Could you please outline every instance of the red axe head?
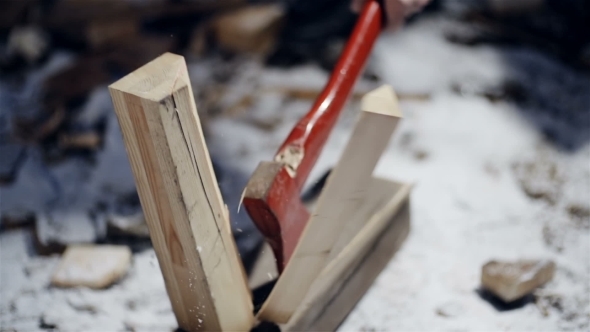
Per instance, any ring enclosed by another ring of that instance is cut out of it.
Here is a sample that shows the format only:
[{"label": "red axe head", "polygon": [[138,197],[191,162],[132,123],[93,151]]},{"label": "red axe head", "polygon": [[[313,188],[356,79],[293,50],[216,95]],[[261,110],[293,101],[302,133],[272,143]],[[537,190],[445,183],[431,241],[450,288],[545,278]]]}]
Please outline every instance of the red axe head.
[{"label": "red axe head", "polygon": [[244,192],[243,203],[250,216],[272,248],[275,255],[279,272],[283,270],[293,252],[301,234],[309,218],[309,213],[300,200],[301,190],[323,147],[363,67],[382,26],[382,8],[376,0],[367,2],[358,20],[351,36],[326,86],[310,110],[293,129],[272,162],[261,162],[253,174]]}]

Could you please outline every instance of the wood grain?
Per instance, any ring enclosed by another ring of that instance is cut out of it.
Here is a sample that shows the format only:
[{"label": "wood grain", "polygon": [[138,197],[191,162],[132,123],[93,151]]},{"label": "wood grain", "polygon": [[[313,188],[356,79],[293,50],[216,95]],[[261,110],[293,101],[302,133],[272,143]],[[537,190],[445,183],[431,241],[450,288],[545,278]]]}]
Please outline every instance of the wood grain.
[{"label": "wood grain", "polygon": [[131,164],[145,217],[165,281],[174,312],[180,326],[187,331],[210,330],[244,331],[250,329],[253,323],[252,304],[243,269],[231,233],[227,208],[222,200],[202,132],[184,58],[167,52],[158,58],[113,84],[109,87]]},{"label": "wood grain", "polygon": [[321,301],[316,302],[306,310],[305,315],[300,316],[298,320],[292,322],[282,331],[335,331],[345,319],[369,289],[375,280],[390,261],[392,257],[401,247],[410,232],[410,214],[409,201],[405,201],[397,213],[371,246],[369,252],[359,260],[359,264],[352,268],[352,272],[348,277],[344,275],[325,292],[322,297],[318,297]]},{"label": "wood grain", "polygon": [[353,217],[358,210],[362,208],[369,193],[372,172],[389,141],[401,115],[391,87],[384,86],[366,95],[363,108],[349,141],[340,160],[328,178],[327,183],[319,198],[315,209],[290,260],[274,288],[258,314],[258,318],[278,323],[287,323],[304,299],[311,286],[322,270],[330,261],[332,248],[339,243],[341,232],[345,238],[351,237],[353,231],[361,228],[367,219]]},{"label": "wood grain", "polygon": [[[385,85],[377,89],[366,94],[361,101],[361,110],[368,112],[385,115],[388,122],[381,124],[386,128],[390,128],[394,131],[402,117],[397,98],[394,92],[390,86]],[[340,254],[345,247],[349,245],[351,241],[360,231],[364,226],[368,220],[367,216],[362,213],[362,208],[366,209],[369,207],[363,207],[353,213],[353,218],[348,219],[346,222],[341,223],[341,229],[338,238],[332,247],[327,262],[331,262],[336,256]],[[387,132],[383,129],[383,138],[379,141],[370,142],[365,145],[359,145],[355,148],[359,150],[373,148],[373,144],[377,144],[380,148],[379,144],[387,144],[391,131],[387,137]],[[343,160],[340,162],[359,163],[358,158],[350,156],[355,159]],[[377,125],[370,130],[380,130]],[[382,198],[386,199],[388,195],[384,193]],[[367,195],[374,195],[374,192],[368,192]],[[383,150],[386,147],[382,146]],[[360,166],[357,170],[360,171]]]}]

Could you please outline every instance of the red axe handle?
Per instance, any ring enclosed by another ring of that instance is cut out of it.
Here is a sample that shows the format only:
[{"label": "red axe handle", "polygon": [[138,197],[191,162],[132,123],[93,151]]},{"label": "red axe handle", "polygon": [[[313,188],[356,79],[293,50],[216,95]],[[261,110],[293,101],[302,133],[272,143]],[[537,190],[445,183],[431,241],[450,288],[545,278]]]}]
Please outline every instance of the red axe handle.
[{"label": "red axe handle", "polygon": [[244,194],[243,204],[251,217],[271,246],[275,255],[280,273],[289,259],[309,218],[309,213],[300,201],[300,193],[344,105],[347,100],[356,81],[363,68],[383,25],[383,14],[382,7],[377,0],[371,0],[366,3],[349,40],[324,89],[318,97],[311,109],[296,125],[278,151],[273,162],[264,162],[260,164],[250,179]]}]

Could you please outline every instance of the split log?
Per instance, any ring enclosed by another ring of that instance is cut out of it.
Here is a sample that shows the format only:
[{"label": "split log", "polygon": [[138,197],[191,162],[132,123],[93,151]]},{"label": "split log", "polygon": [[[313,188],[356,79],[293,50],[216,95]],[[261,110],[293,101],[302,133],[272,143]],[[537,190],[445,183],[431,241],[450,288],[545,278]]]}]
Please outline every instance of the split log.
[{"label": "split log", "polygon": [[384,86],[366,95],[362,104],[363,108],[352,135],[339,162],[329,176],[326,186],[319,197],[317,205],[300,239],[290,260],[270,295],[258,313],[258,318],[278,323],[287,323],[299,306],[310,288],[322,270],[341,249],[340,237],[347,239],[366,222],[368,216],[357,218],[350,218],[364,205],[370,189],[372,172],[388,143],[401,115],[396,98],[390,87]]},{"label": "split log", "polygon": [[283,326],[282,331],[335,331],[367,291],[395,253],[400,249],[410,231],[410,206],[409,201],[410,185],[392,182],[384,179],[374,178],[371,185],[372,189],[364,207],[367,219],[366,225],[350,243],[344,251],[323,270],[310,289],[305,299],[293,315],[289,323]]},{"label": "split log", "polygon": [[175,315],[181,328],[188,331],[205,330],[241,331],[250,329],[253,324],[252,304],[243,269],[232,237],[228,211],[222,200],[203,135],[188,75],[188,71],[183,57],[167,53],[113,84],[109,87],[134,175],[141,203]]}]

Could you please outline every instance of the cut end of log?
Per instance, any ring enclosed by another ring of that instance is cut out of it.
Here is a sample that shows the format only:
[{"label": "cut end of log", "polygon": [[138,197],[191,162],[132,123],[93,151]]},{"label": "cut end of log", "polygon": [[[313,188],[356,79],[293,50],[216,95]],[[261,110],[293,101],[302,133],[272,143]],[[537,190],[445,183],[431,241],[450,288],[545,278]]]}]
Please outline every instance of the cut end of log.
[{"label": "cut end of log", "polygon": [[393,89],[390,85],[384,85],[366,94],[361,101],[361,109],[366,112],[370,112],[375,113],[403,118],[403,115],[398,104],[398,99]]},{"label": "cut end of log", "polygon": [[234,240],[231,236],[227,209],[222,199],[204,139],[184,58],[167,52],[109,87],[134,175],[142,207],[175,315],[181,328],[187,331],[207,330],[246,331],[253,325],[252,302]]},{"label": "cut end of log", "polygon": [[116,90],[128,93],[149,100],[159,102],[168,97],[175,91],[182,87],[191,85],[187,74],[185,61],[183,56],[170,53],[165,53],[144,66],[109,86],[109,90]]}]

